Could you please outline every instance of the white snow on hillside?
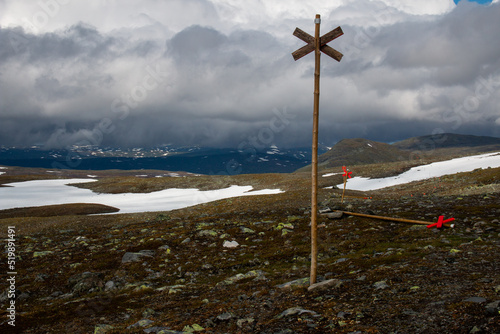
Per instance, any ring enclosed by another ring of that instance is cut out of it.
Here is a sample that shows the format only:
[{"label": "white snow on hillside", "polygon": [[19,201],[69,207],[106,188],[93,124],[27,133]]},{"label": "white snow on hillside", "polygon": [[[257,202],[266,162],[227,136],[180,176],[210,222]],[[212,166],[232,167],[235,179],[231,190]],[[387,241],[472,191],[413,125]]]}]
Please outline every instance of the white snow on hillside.
[{"label": "white snow on hillside", "polygon": [[[397,176],[384,178],[374,179],[359,177],[355,177],[347,181],[347,189],[364,191],[375,190],[421,180],[452,174],[463,172],[469,172],[479,168],[483,169],[488,167],[495,168],[500,167],[500,152],[492,153],[458,158],[446,161],[437,162],[412,168],[406,172]],[[339,184],[338,187],[343,187],[343,184]]]},{"label": "white snow on hillside", "polygon": [[199,204],[233,197],[259,195],[277,194],[284,192],[278,189],[269,189],[254,191],[252,186],[233,186],[223,189],[208,191],[201,191],[197,189],[167,189],[150,193],[97,194],[88,189],[83,189],[67,185],[73,183],[83,183],[97,181],[92,179],[59,179],[57,180],[41,180],[12,183],[0,188],[0,210],[13,208],[76,203],[92,203],[108,205],[120,209],[119,213],[149,212],[156,211],[166,211],[183,208]]},{"label": "white snow on hillside", "polygon": [[340,173],[328,173],[321,176],[323,177],[331,177],[331,176],[343,174],[342,172]]}]

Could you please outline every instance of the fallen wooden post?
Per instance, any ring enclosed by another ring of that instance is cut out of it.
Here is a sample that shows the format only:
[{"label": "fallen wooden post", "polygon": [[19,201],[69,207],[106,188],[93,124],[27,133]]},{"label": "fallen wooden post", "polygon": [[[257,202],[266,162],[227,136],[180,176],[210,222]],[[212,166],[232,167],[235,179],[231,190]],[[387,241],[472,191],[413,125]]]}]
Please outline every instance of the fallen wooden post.
[{"label": "fallen wooden post", "polygon": [[[431,222],[427,222],[415,220],[406,219],[402,218],[398,218],[381,216],[365,214],[351,212],[343,211],[333,211],[336,212],[341,212],[344,214],[354,216],[384,220],[391,221],[408,223],[424,225],[429,225],[434,223]],[[452,228],[454,227],[454,224],[450,224],[444,223],[446,224],[442,224],[442,226]]]}]

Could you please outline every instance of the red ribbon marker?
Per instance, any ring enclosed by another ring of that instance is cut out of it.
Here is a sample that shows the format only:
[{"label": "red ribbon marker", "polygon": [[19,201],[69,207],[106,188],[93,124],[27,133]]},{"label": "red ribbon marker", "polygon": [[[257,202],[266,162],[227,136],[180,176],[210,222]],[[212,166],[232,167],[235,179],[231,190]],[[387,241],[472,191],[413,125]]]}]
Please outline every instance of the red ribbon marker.
[{"label": "red ribbon marker", "polygon": [[343,176],[345,177],[347,176],[348,178],[352,178],[351,177],[352,172],[348,172],[346,166],[344,166],[342,167],[344,172]]},{"label": "red ribbon marker", "polygon": [[444,220],[444,216],[439,216],[438,222],[433,224],[427,225],[427,228],[431,228],[435,226],[439,229],[443,227],[443,224],[450,222],[455,220],[455,218],[451,218]]}]

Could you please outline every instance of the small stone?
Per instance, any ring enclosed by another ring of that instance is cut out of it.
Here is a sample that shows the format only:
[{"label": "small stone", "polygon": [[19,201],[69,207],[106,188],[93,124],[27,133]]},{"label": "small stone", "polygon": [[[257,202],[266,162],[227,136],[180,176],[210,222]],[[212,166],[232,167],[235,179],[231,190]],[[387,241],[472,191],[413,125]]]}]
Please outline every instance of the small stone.
[{"label": "small stone", "polygon": [[113,328],[113,326],[105,324],[98,324],[100,325],[96,325],[94,330],[94,334],[104,334],[112,330]]},{"label": "small stone", "polygon": [[455,254],[461,252],[461,250],[455,249],[451,249],[450,252],[451,254]]},{"label": "small stone", "polygon": [[132,325],[128,326],[127,329],[130,329],[140,327],[146,327],[154,323],[154,321],[148,319],[144,319],[142,320],[141,320]]},{"label": "small stone", "polygon": [[294,229],[294,225],[290,223],[279,223],[278,226],[275,227],[276,230],[280,230],[285,229],[292,230]]},{"label": "small stone", "polygon": [[349,318],[352,314],[348,312],[346,312],[340,311],[337,315],[338,318],[344,319]]},{"label": "small stone", "polygon": [[300,279],[299,279],[284,283],[277,286],[277,287],[282,289],[286,288],[299,287],[304,287],[310,284],[309,283],[310,278],[302,278]]},{"label": "small stone", "polygon": [[343,284],[341,280],[337,279],[331,279],[329,280],[328,280],[313,284],[308,287],[308,291],[319,291],[326,290],[332,288],[337,288],[341,286]]},{"label": "small stone", "polygon": [[226,241],[228,240],[224,241],[223,246],[225,248],[235,248],[239,246],[239,243],[236,241]]},{"label": "small stone", "polygon": [[139,254],[143,254],[144,255],[153,257],[156,253],[154,250],[143,250],[139,251]]},{"label": "small stone", "polygon": [[324,216],[325,216],[329,219],[338,219],[342,218],[343,214],[343,212],[341,211],[336,211],[338,212],[333,212],[324,214]]},{"label": "small stone", "polygon": [[49,296],[55,298],[56,298],[64,294],[64,293],[60,291],[57,291],[53,293]]},{"label": "small stone", "polygon": [[469,333],[480,333],[481,331],[481,329],[476,326],[474,326]]},{"label": "small stone", "polygon": [[213,270],[214,268],[214,266],[210,264],[206,264],[202,265],[201,269],[206,270]]},{"label": "small stone", "polygon": [[140,251],[142,252],[127,252],[123,255],[121,263],[128,263],[141,261],[145,258],[150,258],[154,256],[144,251]]},{"label": "small stone", "polygon": [[486,299],[482,297],[472,297],[468,298],[464,300],[465,302],[482,303],[486,302]]},{"label": "small stone", "polygon": [[222,321],[227,321],[235,317],[236,316],[232,313],[228,312],[221,314],[217,316],[217,320]]},{"label": "small stone", "polygon": [[49,255],[53,253],[53,251],[42,251],[40,252],[34,252],[33,255],[34,258],[39,257],[41,257]]},{"label": "small stone", "polygon": [[168,287],[169,291],[168,293],[171,294],[175,294],[181,292],[181,289],[185,288],[185,285],[176,285]]},{"label": "small stone", "polygon": [[256,280],[264,280],[266,279],[264,275],[266,274],[266,273],[260,270],[254,270],[250,271],[245,274],[241,274],[241,273],[231,277],[223,281],[224,282],[217,283],[217,285],[223,285],[225,284],[230,285],[246,279],[254,278]]},{"label": "small stone", "polygon": [[106,281],[105,287],[105,291],[111,291],[117,289],[116,285],[114,281],[108,281],[107,283]]},{"label": "small stone", "polygon": [[255,232],[255,231],[249,228],[245,227],[240,227],[241,232],[245,234],[254,234]]},{"label": "small stone", "polygon": [[283,311],[279,316],[278,314],[277,318],[281,318],[293,315],[300,315],[306,313],[310,314],[313,316],[319,316],[316,312],[309,310],[304,309],[299,307],[293,307]]},{"label": "small stone", "polygon": [[202,331],[204,331],[204,328],[201,326],[197,324],[194,324],[190,326],[186,326],[183,328],[183,332],[186,333],[192,333]]},{"label": "small stone", "polygon": [[248,324],[248,325],[252,324],[255,320],[254,318],[245,318],[243,319],[238,319],[237,321],[237,325],[240,329],[241,328]]},{"label": "small stone", "polygon": [[389,286],[386,281],[381,281],[374,283],[373,286],[376,290],[381,290],[389,288]]},{"label": "small stone", "polygon": [[500,300],[496,300],[498,301],[495,301],[486,305],[486,312],[491,315],[500,315]]},{"label": "small stone", "polygon": [[418,313],[410,309],[407,309],[403,311],[403,314],[410,316],[417,316],[418,314]]},{"label": "small stone", "polygon": [[346,258],[341,258],[335,261],[336,264],[341,263],[349,260]]},{"label": "small stone", "polygon": [[216,237],[218,235],[216,231],[210,230],[202,230],[197,233],[197,235],[200,237]]}]

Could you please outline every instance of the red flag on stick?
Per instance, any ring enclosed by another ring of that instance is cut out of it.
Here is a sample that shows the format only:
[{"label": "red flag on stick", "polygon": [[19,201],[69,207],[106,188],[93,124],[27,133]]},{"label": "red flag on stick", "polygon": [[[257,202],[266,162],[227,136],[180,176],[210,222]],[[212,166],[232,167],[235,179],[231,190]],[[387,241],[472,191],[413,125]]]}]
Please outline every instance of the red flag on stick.
[{"label": "red flag on stick", "polygon": [[347,179],[352,177],[351,176],[352,172],[347,170],[346,166],[344,166],[342,167],[344,172],[343,176],[344,180],[344,186],[341,202],[342,204],[343,202],[345,192]]}]

